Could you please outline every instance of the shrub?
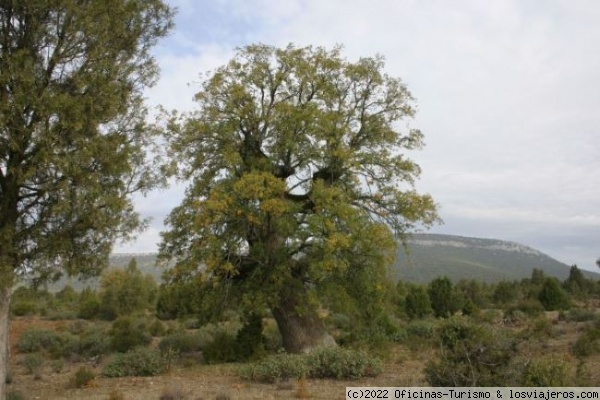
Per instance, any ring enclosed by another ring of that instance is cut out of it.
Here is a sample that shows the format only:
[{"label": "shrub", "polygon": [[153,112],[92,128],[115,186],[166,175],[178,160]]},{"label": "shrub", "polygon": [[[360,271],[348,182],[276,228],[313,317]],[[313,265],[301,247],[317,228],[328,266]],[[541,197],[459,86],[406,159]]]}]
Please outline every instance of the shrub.
[{"label": "shrub", "polygon": [[259,358],[266,353],[265,347],[266,339],[262,332],[263,332],[263,323],[262,316],[253,313],[249,317],[246,323],[238,332],[235,338],[236,344],[236,355],[238,360],[241,361]]},{"label": "shrub", "polygon": [[272,383],[282,379],[319,378],[352,379],[378,375],[382,369],[380,361],[364,352],[336,347],[317,349],[308,354],[299,355],[293,354],[281,354],[270,356],[258,362],[242,366],[238,371],[239,375],[246,379],[262,382]]},{"label": "shrub", "polygon": [[404,304],[404,309],[408,318],[413,319],[422,318],[431,313],[432,311],[430,300],[428,295],[426,291],[423,287],[415,286],[411,287],[405,299]]},{"label": "shrub", "polygon": [[17,344],[17,349],[23,353],[31,353],[59,346],[61,340],[59,334],[51,330],[32,328],[34,329],[29,329],[23,332],[19,338]]},{"label": "shrub", "polygon": [[90,382],[96,378],[96,375],[94,371],[88,367],[83,366],[79,368],[76,372],[71,378],[69,382],[71,387],[76,388],[81,388],[87,386]]},{"label": "shrub", "polygon": [[298,379],[308,375],[309,371],[306,356],[293,354],[282,353],[276,355],[270,356],[259,362],[244,365],[237,371],[242,378],[254,381],[269,383],[273,383],[278,380],[285,379]]},{"label": "shrub", "polygon": [[166,331],[166,329],[164,325],[160,320],[156,319],[152,322],[152,323],[149,328],[149,332],[152,336],[157,337],[161,337],[165,335]]},{"label": "shrub", "polygon": [[166,371],[166,364],[164,359],[159,352],[160,351],[139,347],[122,354],[117,354],[113,360],[103,369],[103,374],[108,377],[141,376],[154,376]]},{"label": "shrub", "polygon": [[529,363],[523,375],[522,386],[533,387],[563,387],[572,386],[571,383],[572,383],[568,377],[568,366],[565,362],[558,360],[540,360]]},{"label": "shrub", "polygon": [[582,334],[580,336],[572,346],[571,351],[576,357],[581,358],[587,357],[600,352],[600,327],[594,327],[586,331]]},{"label": "shrub", "polygon": [[168,351],[175,351],[179,353],[191,353],[196,352],[201,350],[201,344],[202,346],[201,338],[197,334],[189,333],[181,331],[176,333],[166,336],[159,342],[159,349],[164,353]]},{"label": "shrub", "polygon": [[503,386],[508,384],[507,379],[510,374],[509,364],[516,353],[516,342],[508,336],[508,332],[504,332],[472,324],[462,319],[452,319],[443,325],[439,331],[440,351],[439,360],[429,362],[425,369],[426,380],[433,386]]},{"label": "shrub", "polygon": [[101,306],[100,301],[94,296],[81,301],[77,315],[80,318],[88,320],[96,319],[100,316]]},{"label": "shrub", "polygon": [[103,329],[93,329],[83,333],[80,337],[78,348],[78,354],[88,357],[93,357],[110,353],[112,349],[111,339]]},{"label": "shrub", "polygon": [[33,374],[38,380],[41,376],[41,371],[44,363],[44,359],[40,354],[36,353],[26,354],[22,361],[22,364],[27,374]]},{"label": "shrub", "polygon": [[597,315],[596,311],[592,309],[578,308],[571,308],[567,313],[561,312],[560,316],[564,321],[583,322],[592,321],[596,319]]},{"label": "shrub", "polygon": [[228,333],[223,332],[221,335],[216,335],[212,341],[203,347],[203,353],[204,359],[207,363],[211,364],[239,361],[238,352],[238,348],[236,340],[236,337]]},{"label": "shrub", "polygon": [[115,351],[124,353],[136,347],[146,345],[151,342],[152,338],[144,324],[135,322],[129,317],[121,317],[113,322],[110,332],[111,342],[111,346]]},{"label": "shrub", "polygon": [[370,356],[364,352],[345,349],[338,347],[332,347],[315,350],[307,355],[307,362],[309,366],[309,377],[314,378],[355,379],[370,376],[375,376],[381,373],[382,367],[379,360]]},{"label": "shrub", "polygon": [[542,315],[544,311],[543,305],[537,300],[530,299],[520,301],[515,305],[508,308],[505,312],[504,317],[511,319],[517,315],[516,312],[518,311],[524,314],[529,317],[538,317]]},{"label": "shrub", "polygon": [[37,310],[37,306],[35,301],[29,300],[20,300],[11,302],[10,310],[14,316],[23,316],[32,315],[36,314]]}]

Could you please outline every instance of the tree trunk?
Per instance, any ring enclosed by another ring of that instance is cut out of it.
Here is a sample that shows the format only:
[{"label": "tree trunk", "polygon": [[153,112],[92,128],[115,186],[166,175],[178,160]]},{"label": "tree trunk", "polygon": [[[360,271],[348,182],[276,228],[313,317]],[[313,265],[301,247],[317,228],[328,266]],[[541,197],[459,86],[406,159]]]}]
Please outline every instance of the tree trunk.
[{"label": "tree trunk", "polygon": [[288,353],[306,353],[317,347],[321,347],[336,346],[335,340],[330,336],[326,330],[323,322],[315,309],[310,306],[305,288],[300,284],[298,288],[291,285],[285,287],[280,294],[279,303],[277,306],[272,308],[272,313],[276,321],[283,340],[283,346]]},{"label": "tree trunk", "polygon": [[2,286],[0,288],[0,400],[4,400],[6,397],[6,378],[9,362],[9,320],[9,312],[10,304],[11,288]]}]

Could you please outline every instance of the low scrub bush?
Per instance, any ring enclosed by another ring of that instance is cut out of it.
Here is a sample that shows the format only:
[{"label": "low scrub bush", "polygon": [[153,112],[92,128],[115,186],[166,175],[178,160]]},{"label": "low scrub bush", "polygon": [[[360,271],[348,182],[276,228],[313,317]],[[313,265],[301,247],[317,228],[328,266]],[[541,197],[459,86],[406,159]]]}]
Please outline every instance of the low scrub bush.
[{"label": "low scrub bush", "polygon": [[35,301],[29,300],[20,300],[12,302],[10,308],[12,315],[17,316],[22,316],[35,315],[37,312],[37,305]]},{"label": "low scrub bush", "polygon": [[316,349],[310,353],[301,355],[291,354],[281,354],[270,356],[260,361],[241,367],[238,372],[241,377],[255,381],[271,383],[282,379],[319,378],[352,379],[378,375],[382,369],[380,361],[364,352],[335,347],[331,348]]},{"label": "low scrub bush", "polygon": [[449,321],[440,327],[438,339],[441,347],[438,360],[429,362],[424,370],[428,383],[434,386],[503,386],[509,384],[509,377],[511,373],[510,362],[516,354],[516,342],[506,331],[495,330],[471,323],[461,318],[456,318]]},{"label": "low scrub bush", "polygon": [[553,359],[551,360],[540,360],[534,361],[528,364],[523,374],[522,373],[523,379],[520,386],[533,387],[561,387],[574,386],[573,383],[569,377],[569,371],[568,364],[563,361]]},{"label": "low scrub bush", "polygon": [[562,311],[559,315],[560,319],[567,321],[577,322],[581,322],[594,321],[597,317],[598,314],[595,311],[595,310],[583,308],[573,308],[566,312]]},{"label": "low scrub bush", "polygon": [[215,339],[203,346],[203,354],[205,362],[212,364],[231,362],[237,361],[241,359],[239,355],[239,348],[236,337],[227,333],[215,336]]},{"label": "low scrub bush", "polygon": [[35,329],[26,330],[19,338],[17,344],[17,349],[22,353],[26,353],[43,352],[49,355],[53,358],[67,357],[73,353],[77,353],[78,339],[77,337],[67,332],[55,332],[50,330],[33,328]]},{"label": "low scrub bush", "polygon": [[600,353],[600,326],[593,326],[580,335],[580,336],[576,341],[571,348],[571,352],[578,358],[584,358],[596,354]]},{"label": "low scrub bush", "polygon": [[85,387],[90,384],[90,382],[94,380],[96,376],[95,372],[90,368],[85,366],[79,368],[71,378],[69,382],[72,388],[81,388]]},{"label": "low scrub bush", "polygon": [[195,333],[189,333],[184,331],[180,331],[173,334],[163,337],[159,343],[159,348],[164,354],[168,351],[175,351],[182,354],[201,351],[203,344],[200,337]]},{"label": "low scrub bush", "polygon": [[41,373],[44,363],[44,358],[40,354],[36,353],[31,353],[24,356],[22,364],[27,374],[33,374],[37,379],[41,378]]},{"label": "low scrub bush", "polygon": [[135,321],[129,317],[120,317],[113,322],[110,332],[111,346],[115,351],[124,353],[136,347],[148,345],[151,342],[152,338],[145,324],[141,322]]},{"label": "low scrub bush", "polygon": [[103,375],[110,377],[139,376],[154,376],[166,371],[167,366],[165,361],[161,354],[158,350],[154,350],[142,347],[139,347],[125,353],[116,355],[114,359],[104,368]]},{"label": "low scrub bush", "polygon": [[317,349],[307,355],[307,362],[310,367],[309,372],[309,377],[314,378],[354,379],[370,376],[375,376],[382,372],[381,362],[377,359],[370,356],[364,352],[336,347]]}]

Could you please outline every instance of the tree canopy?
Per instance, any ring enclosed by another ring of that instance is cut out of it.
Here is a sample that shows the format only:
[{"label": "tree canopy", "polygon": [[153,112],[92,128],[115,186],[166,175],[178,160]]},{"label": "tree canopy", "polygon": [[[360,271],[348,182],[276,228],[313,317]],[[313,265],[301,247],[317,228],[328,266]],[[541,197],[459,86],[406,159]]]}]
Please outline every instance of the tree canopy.
[{"label": "tree canopy", "polygon": [[155,81],[157,69],[149,51],[159,38],[165,36],[172,24],[172,10],[160,0],[139,1],[135,0],[80,1],[70,0],[30,0],[26,1],[5,1],[0,4],[0,317],[0,393],[4,382],[6,324],[11,288],[19,279],[30,278],[38,281],[57,278],[61,273],[95,275],[105,263],[115,238],[126,236],[141,225],[129,197],[131,193],[149,188],[156,178],[147,161],[146,152],[151,141],[150,132],[145,125],[145,109],[142,103],[142,90]]},{"label": "tree canopy", "polygon": [[171,279],[202,279],[243,306],[269,308],[277,321],[287,350],[300,351],[320,343],[326,336],[316,310],[329,289],[335,288],[338,298],[355,299],[364,308],[381,297],[386,268],[393,260],[396,244],[392,232],[402,236],[420,224],[428,226],[437,220],[435,205],[430,196],[417,193],[413,187],[421,169],[403,153],[423,146],[423,136],[419,130],[407,128],[405,120],[414,116],[413,99],[403,82],[384,73],[383,57],[368,57],[351,62],[342,57],[340,48],[331,49],[289,46],[281,49],[265,45],[243,47],[230,62],[208,75],[196,97],[198,108],[195,112],[173,116],[166,130],[171,154],[179,177],[189,183],[183,202],[166,219],[171,229],[162,235],[161,256],[176,259]]}]

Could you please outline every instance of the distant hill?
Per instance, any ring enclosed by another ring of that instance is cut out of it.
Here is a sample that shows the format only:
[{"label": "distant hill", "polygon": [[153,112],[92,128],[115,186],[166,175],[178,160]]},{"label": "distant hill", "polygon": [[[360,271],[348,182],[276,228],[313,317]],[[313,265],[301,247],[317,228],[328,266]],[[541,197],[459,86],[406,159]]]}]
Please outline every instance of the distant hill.
[{"label": "distant hill", "polygon": [[[415,234],[409,241],[409,255],[400,247],[395,265],[391,268],[394,279],[422,283],[426,283],[440,276],[444,275],[455,281],[465,278],[491,282],[518,280],[529,277],[534,268],[541,269],[549,276],[553,276],[563,280],[568,276],[570,266],[562,263],[532,248],[516,243],[506,241],[435,234]],[[156,254],[152,253],[124,254],[112,254],[110,261],[110,268],[125,268],[132,258],[136,259],[138,268],[145,274],[151,274],[159,283],[164,270],[156,265]],[[67,282],[78,291],[87,286],[98,287],[98,279],[91,279],[84,282],[63,278],[58,282],[48,286],[51,291],[60,290]],[[582,270],[586,276],[595,279],[600,279],[600,274]]]},{"label": "distant hill", "polygon": [[[518,280],[529,277],[534,268],[543,270],[546,275],[556,277],[562,280],[568,277],[570,266],[562,263],[535,249],[518,243],[498,240],[435,234],[415,234],[409,241],[409,255],[401,248],[398,253],[396,263],[392,271],[396,279],[424,283],[428,282],[443,274],[455,282],[463,278],[483,281],[491,283],[503,280]],[[586,276],[595,279],[600,279],[600,274],[582,270]]]}]

